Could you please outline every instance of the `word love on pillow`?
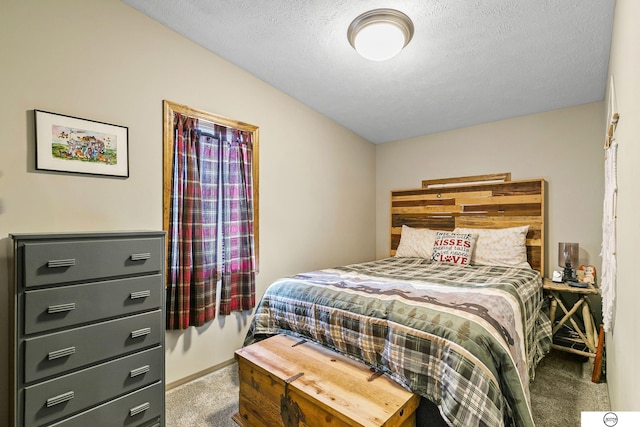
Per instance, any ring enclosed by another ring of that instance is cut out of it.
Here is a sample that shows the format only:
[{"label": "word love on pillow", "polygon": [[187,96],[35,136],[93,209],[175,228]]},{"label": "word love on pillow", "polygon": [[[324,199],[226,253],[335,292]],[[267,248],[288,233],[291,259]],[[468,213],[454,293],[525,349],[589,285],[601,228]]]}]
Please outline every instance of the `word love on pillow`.
[{"label": "word love on pillow", "polygon": [[474,234],[443,232],[437,232],[435,238],[431,259],[432,261],[450,263],[460,265],[469,265],[478,235]]}]

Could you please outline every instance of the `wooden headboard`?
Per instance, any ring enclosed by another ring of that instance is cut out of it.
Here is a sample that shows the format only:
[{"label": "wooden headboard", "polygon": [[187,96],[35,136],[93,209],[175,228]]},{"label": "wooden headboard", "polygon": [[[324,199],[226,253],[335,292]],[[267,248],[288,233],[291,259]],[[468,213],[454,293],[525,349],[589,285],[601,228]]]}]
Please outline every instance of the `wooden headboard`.
[{"label": "wooden headboard", "polygon": [[394,256],[400,240],[402,225],[418,228],[426,228],[451,231],[456,227],[477,228],[503,228],[529,225],[526,243],[528,263],[544,276],[545,242],[545,183],[544,179],[511,181],[511,173],[503,173],[422,181],[422,188],[391,191],[391,240],[390,255]]}]

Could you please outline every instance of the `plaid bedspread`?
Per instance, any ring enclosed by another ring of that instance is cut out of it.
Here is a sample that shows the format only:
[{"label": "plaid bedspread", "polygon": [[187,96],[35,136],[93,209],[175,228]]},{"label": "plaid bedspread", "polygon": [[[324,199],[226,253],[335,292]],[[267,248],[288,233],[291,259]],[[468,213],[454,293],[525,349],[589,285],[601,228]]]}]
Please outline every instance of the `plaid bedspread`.
[{"label": "plaid bedspread", "polygon": [[385,373],[404,386],[437,404],[443,417],[455,427],[534,426],[529,397],[529,383],[538,362],[549,350],[551,343],[551,328],[549,319],[541,310],[543,299],[541,277],[535,270],[482,266],[463,267],[416,258],[393,258],[312,272],[278,280],[269,287],[256,310],[245,344],[249,344],[269,335],[283,333],[305,337],[357,359]]}]

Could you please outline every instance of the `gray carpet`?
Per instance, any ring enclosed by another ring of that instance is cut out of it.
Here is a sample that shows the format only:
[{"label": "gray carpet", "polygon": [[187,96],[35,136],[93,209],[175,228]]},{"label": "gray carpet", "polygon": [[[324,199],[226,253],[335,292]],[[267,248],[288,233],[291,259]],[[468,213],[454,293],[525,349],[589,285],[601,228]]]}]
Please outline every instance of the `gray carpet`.
[{"label": "gray carpet", "polygon": [[[606,411],[610,409],[606,383],[595,384],[591,382],[592,362],[571,354],[553,350],[540,364],[537,370],[535,381],[531,385],[532,406],[536,427],[580,427],[580,411]],[[238,409],[238,383],[237,366],[235,363],[201,378],[168,391],[166,395],[166,427],[238,427],[230,418]]]},{"label": "gray carpet", "polygon": [[560,351],[554,350],[541,361],[536,371],[536,377],[530,387],[533,415],[537,427],[580,427],[581,411],[609,411],[610,407],[607,384],[603,382],[596,384],[591,381],[594,360]]}]

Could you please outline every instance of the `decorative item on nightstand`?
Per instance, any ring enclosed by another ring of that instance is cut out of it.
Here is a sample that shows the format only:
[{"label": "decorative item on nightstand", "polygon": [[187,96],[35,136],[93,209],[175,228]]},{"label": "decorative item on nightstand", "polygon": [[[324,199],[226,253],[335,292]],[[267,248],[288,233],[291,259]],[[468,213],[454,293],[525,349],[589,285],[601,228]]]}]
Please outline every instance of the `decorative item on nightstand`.
[{"label": "decorative item on nightstand", "polygon": [[578,264],[579,243],[572,243],[560,242],[558,248],[558,265],[564,268],[563,271],[562,282],[576,281],[576,274],[575,269]]},{"label": "decorative item on nightstand", "polygon": [[595,286],[596,284],[596,270],[595,266],[591,265],[581,265],[576,271],[577,280],[582,283],[586,283],[591,284]]}]

